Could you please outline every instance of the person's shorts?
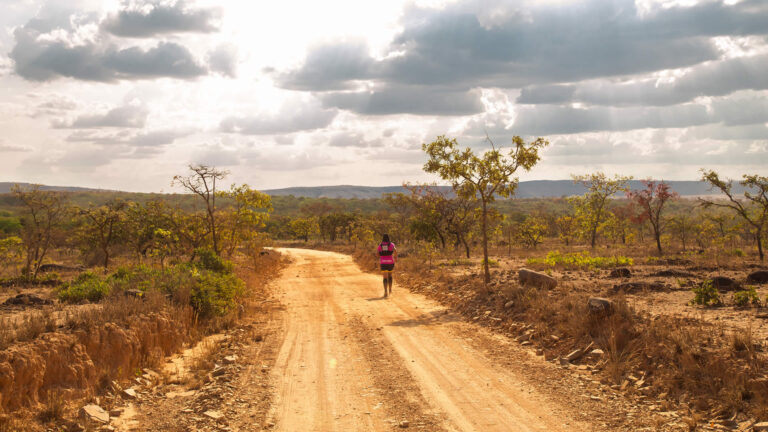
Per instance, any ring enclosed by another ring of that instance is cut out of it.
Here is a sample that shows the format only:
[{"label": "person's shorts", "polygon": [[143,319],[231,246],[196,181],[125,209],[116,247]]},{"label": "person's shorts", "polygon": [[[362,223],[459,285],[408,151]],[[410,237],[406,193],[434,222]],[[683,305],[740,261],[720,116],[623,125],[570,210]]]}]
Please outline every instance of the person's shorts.
[{"label": "person's shorts", "polygon": [[394,267],[394,264],[380,264],[381,271],[393,271]]}]

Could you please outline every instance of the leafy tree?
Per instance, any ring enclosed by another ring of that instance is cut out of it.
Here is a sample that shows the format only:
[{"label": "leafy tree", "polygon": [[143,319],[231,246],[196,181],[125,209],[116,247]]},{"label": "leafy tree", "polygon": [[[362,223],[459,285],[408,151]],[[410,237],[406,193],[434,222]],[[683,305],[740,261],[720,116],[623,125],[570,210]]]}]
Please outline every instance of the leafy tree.
[{"label": "leafy tree", "polygon": [[489,138],[491,149],[478,156],[469,147],[463,150],[459,149],[456,139],[449,139],[444,136],[438,136],[436,140],[429,144],[423,144],[422,148],[430,158],[424,167],[425,172],[436,173],[444,180],[450,181],[454,190],[458,195],[467,199],[478,199],[481,206],[481,230],[483,250],[484,281],[486,285],[490,282],[490,274],[488,258],[488,244],[489,226],[488,222],[489,206],[497,196],[509,197],[513,196],[518,184],[518,179],[512,177],[519,168],[530,170],[540,159],[538,151],[549,143],[541,137],[527,144],[518,135],[512,138],[513,147],[507,156],[497,149]]},{"label": "leafy tree", "polygon": [[81,209],[79,213],[82,219],[82,224],[78,234],[82,244],[82,248],[86,253],[96,251],[102,260],[102,266],[107,270],[113,247],[126,238],[126,210],[129,204],[119,199],[115,199],[102,206],[85,209]]},{"label": "leafy tree", "polygon": [[522,223],[517,224],[515,232],[515,237],[518,242],[529,248],[534,248],[543,241],[547,226],[539,216],[528,216]]},{"label": "leafy tree", "polygon": [[745,174],[739,183],[747,189],[744,193],[745,202],[736,198],[733,193],[731,180],[722,180],[716,172],[703,170],[702,180],[708,182],[713,188],[717,188],[728,198],[728,202],[702,198],[699,200],[705,208],[715,207],[726,208],[732,210],[751,226],[757,247],[760,261],[764,260],[764,254],[762,245],[763,237],[763,231],[768,221],[768,177]]},{"label": "leafy tree", "polygon": [[661,238],[665,222],[662,217],[662,213],[665,205],[670,200],[679,197],[677,193],[673,191],[667,183],[661,182],[657,183],[649,179],[642,181],[644,189],[633,191],[628,191],[627,196],[631,200],[642,210],[643,219],[650,223],[659,255],[663,254],[661,243]]},{"label": "leafy tree", "polygon": [[570,215],[563,215],[558,217],[555,221],[558,237],[563,240],[566,246],[570,245],[570,243],[575,235],[576,225],[576,221],[574,217]]},{"label": "leafy tree", "polygon": [[15,184],[11,190],[15,198],[22,203],[23,208],[21,218],[21,237],[26,258],[23,271],[26,278],[35,279],[46,255],[51,247],[55,246],[59,232],[59,228],[66,214],[66,208],[62,200],[63,194],[46,191],[41,191],[39,185],[35,185],[28,189],[24,189]]},{"label": "leafy tree", "polygon": [[357,219],[357,217],[350,213],[339,213],[338,212],[324,215],[319,218],[318,223],[320,233],[324,240],[327,239],[331,242],[335,242],[338,236],[341,235],[348,239],[351,237],[351,230],[354,223]]},{"label": "leafy tree", "polygon": [[620,191],[626,191],[626,186],[631,177],[628,177],[616,175],[613,179],[609,178],[602,172],[579,176],[573,176],[574,182],[584,185],[588,190],[584,196],[580,197],[575,197],[571,200],[574,205],[577,219],[580,221],[585,233],[590,240],[591,248],[595,247],[599,227],[605,220],[607,216],[606,207],[610,198]]},{"label": "leafy tree", "polygon": [[217,232],[216,205],[217,190],[216,185],[217,181],[223,179],[228,175],[228,171],[205,165],[190,165],[189,168],[192,173],[186,176],[177,175],[173,177],[172,185],[178,184],[192,193],[198,196],[204,201],[207,219],[207,227],[211,237],[214,252],[218,255],[220,254],[219,236]]},{"label": "leafy tree", "polygon": [[290,222],[290,227],[293,234],[295,238],[301,239],[307,242],[311,236],[317,234],[319,231],[317,220],[313,218],[296,218]]},{"label": "leafy tree", "polygon": [[[125,226],[127,243],[138,261],[147,256],[152,251],[159,247],[172,249],[174,244],[178,243],[178,236],[174,233],[171,218],[172,209],[168,207],[165,201],[157,199],[149,201],[143,204],[129,203],[126,212],[126,221]],[[166,254],[170,254],[172,250],[168,250]]]},{"label": "leafy tree", "polygon": [[231,199],[233,205],[227,209],[222,236],[224,250],[228,256],[232,255],[237,247],[243,242],[249,241],[258,235],[257,230],[264,227],[272,208],[270,196],[256,190],[250,189],[247,184],[237,186],[233,184],[229,191],[220,192],[220,196]]},{"label": "leafy tree", "polygon": [[14,269],[21,261],[23,242],[21,238],[14,236],[4,238],[0,239],[0,275],[4,273],[9,266],[13,266]]}]

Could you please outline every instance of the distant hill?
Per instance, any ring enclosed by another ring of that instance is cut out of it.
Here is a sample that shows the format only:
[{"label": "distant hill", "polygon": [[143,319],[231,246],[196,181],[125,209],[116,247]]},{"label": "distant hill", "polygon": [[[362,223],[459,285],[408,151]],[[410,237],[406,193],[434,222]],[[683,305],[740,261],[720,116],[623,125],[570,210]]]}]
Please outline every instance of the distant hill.
[{"label": "distant hill", "polygon": [[[87,188],[82,187],[60,186],[53,186],[41,185],[40,189],[50,191],[77,192],[116,192],[114,191],[101,189]],[[32,186],[32,183],[12,182],[0,182],[0,194],[5,193],[10,193],[12,186],[17,184],[24,188]]]},{"label": "distant hill", "polygon": [[[387,186],[381,187],[345,185],[335,186],[297,187],[263,190],[267,194],[274,196],[288,196],[312,198],[364,199],[378,199],[385,193],[402,192],[406,190],[401,186]],[[541,198],[570,196],[583,194],[586,190],[583,186],[570,180],[535,180],[520,182],[516,195],[517,198]],[[708,184],[701,181],[667,181],[671,188],[682,196],[718,195],[718,192],[711,191]],[[166,194],[135,194],[110,190],[80,187],[60,186],[52,186],[42,185],[41,190],[88,193],[106,193],[124,195],[145,195],[149,198]],[[0,194],[9,193],[13,185],[32,186],[28,183],[0,182]],[[642,182],[633,179],[630,183],[630,189],[642,189]],[[734,183],[734,192],[739,194],[743,193],[744,188]],[[447,192],[451,191],[450,186],[436,186]]]},{"label": "distant hill", "polygon": [[[373,187],[363,186],[341,185],[337,186],[299,187],[266,190],[262,191],[273,196],[285,196],[292,195],[296,197],[319,198],[355,198],[359,199],[380,198],[384,193],[401,192],[406,190],[401,186]],[[570,180],[535,180],[533,181],[521,181],[515,196],[519,198],[538,198],[570,196],[583,194],[586,190],[583,186]],[[674,190],[682,196],[718,195],[719,192],[711,191],[709,185],[701,181],[666,181]],[[630,189],[639,189],[643,187],[641,182],[633,179],[630,183]],[[744,190],[736,183],[733,190],[740,194]],[[450,192],[450,186],[438,186],[440,188]]]}]

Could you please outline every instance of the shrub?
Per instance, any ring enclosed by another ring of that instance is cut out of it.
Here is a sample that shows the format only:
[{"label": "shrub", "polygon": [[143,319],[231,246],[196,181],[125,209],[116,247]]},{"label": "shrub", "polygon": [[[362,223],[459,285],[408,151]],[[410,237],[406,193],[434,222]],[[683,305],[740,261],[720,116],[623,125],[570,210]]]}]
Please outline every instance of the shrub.
[{"label": "shrub", "polygon": [[733,296],[734,305],[738,307],[745,307],[750,304],[754,306],[760,306],[760,301],[754,286],[748,286],[746,290],[735,292]]},{"label": "shrub", "polygon": [[695,296],[691,303],[692,304],[707,306],[714,306],[721,305],[722,303],[717,289],[711,280],[706,280],[701,285],[693,287],[692,291],[694,292]]},{"label": "shrub", "polygon": [[196,281],[192,288],[190,302],[193,308],[203,317],[218,316],[227,315],[237,304],[237,299],[242,296],[245,290],[244,283],[232,274],[224,274],[207,271],[200,271],[195,274]]},{"label": "shrub", "polygon": [[203,270],[207,270],[219,273],[232,273],[233,269],[232,263],[222,258],[213,251],[206,248],[199,248],[195,250],[196,259],[195,264],[196,267]]},{"label": "shrub", "polygon": [[634,264],[633,259],[623,256],[601,257],[592,257],[589,252],[581,252],[562,254],[558,251],[553,251],[547,254],[546,258],[528,258],[527,264],[543,264],[551,267],[560,266],[570,269],[593,268],[602,268],[626,266],[630,266]]},{"label": "shrub", "polygon": [[745,255],[746,254],[742,250],[738,248],[735,248],[730,251],[730,254],[736,257],[744,257]]},{"label": "shrub", "polygon": [[111,286],[104,280],[94,273],[88,271],[81,274],[71,282],[64,285],[58,293],[59,300],[69,302],[79,302],[84,300],[95,301],[99,301],[110,293]]}]

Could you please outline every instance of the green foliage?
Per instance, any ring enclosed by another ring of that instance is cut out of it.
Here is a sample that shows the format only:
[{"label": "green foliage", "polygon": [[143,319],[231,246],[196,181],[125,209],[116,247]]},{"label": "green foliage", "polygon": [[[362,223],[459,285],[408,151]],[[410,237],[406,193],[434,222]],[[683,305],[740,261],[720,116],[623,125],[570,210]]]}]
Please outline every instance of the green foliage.
[{"label": "green foliage", "polygon": [[111,290],[111,286],[106,281],[90,271],[79,274],[76,279],[69,283],[64,285],[58,292],[58,296],[61,301],[74,303],[86,300],[91,301],[98,301],[107,296]]},{"label": "green foliage", "polygon": [[556,266],[571,269],[586,269],[605,268],[625,266],[630,266],[634,264],[633,259],[623,256],[602,257],[598,256],[592,257],[588,251],[562,254],[558,251],[553,251],[547,254],[546,258],[528,258],[527,264],[543,264],[552,267]]},{"label": "green foliage", "polygon": [[16,234],[20,232],[21,228],[21,221],[16,217],[4,216],[0,216],[0,234]]},{"label": "green foliage", "polygon": [[440,266],[470,266],[474,263],[471,260],[467,259],[454,259],[447,261],[440,264]]},{"label": "green foliage", "polygon": [[717,289],[711,280],[707,280],[698,286],[694,286],[692,290],[696,296],[692,299],[690,304],[708,306],[717,306],[722,304],[719,294]]},{"label": "green foliage", "polygon": [[242,296],[245,291],[245,284],[233,274],[203,271],[194,273],[194,284],[192,288],[190,302],[191,305],[202,317],[219,316],[225,315],[236,307],[238,298]]},{"label": "green foliage", "polygon": [[731,255],[737,257],[744,257],[745,255],[744,251],[738,248],[735,248],[730,251],[730,253]]},{"label": "green foliage", "polygon": [[429,158],[424,167],[424,171],[437,174],[444,180],[450,181],[457,195],[466,199],[477,199],[481,205],[481,229],[483,249],[484,281],[486,285],[490,282],[490,274],[488,266],[488,238],[490,230],[488,223],[488,204],[495,201],[496,196],[509,197],[514,194],[518,185],[518,179],[512,176],[521,168],[528,172],[540,160],[539,151],[550,143],[541,137],[527,144],[519,135],[512,138],[513,147],[506,156],[499,149],[498,151],[488,137],[492,149],[477,156],[470,147],[460,150],[456,139],[449,139],[444,136],[438,136],[436,140],[429,144],[423,144],[422,148]]},{"label": "green foliage", "polygon": [[195,252],[196,259],[194,264],[197,269],[206,270],[218,273],[232,273],[233,267],[231,262],[222,258],[212,250],[207,248],[197,248]]},{"label": "green foliage", "polygon": [[758,306],[760,305],[760,301],[754,286],[748,286],[746,290],[738,291],[734,293],[733,297],[734,305],[738,307],[745,307],[749,305]]}]

